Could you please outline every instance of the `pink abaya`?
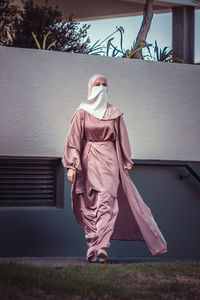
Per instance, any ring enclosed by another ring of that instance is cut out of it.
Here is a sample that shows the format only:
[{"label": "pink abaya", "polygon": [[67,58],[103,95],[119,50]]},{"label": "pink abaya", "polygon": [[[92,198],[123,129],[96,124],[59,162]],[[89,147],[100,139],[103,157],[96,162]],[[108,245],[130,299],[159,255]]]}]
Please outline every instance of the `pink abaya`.
[{"label": "pink abaya", "polygon": [[127,240],[140,240],[146,242],[152,255],[167,252],[166,242],[159,229],[152,215],[150,210],[144,202],[125,169],[131,169],[133,165],[131,158],[131,152],[130,145],[126,128],[122,115],[115,106],[108,104],[103,119],[99,119],[83,109],[78,109],[72,117],[64,148],[62,159],[62,163],[65,168],[72,168],[76,170],[76,177],[71,189],[72,208],[77,222],[81,225],[84,230],[88,248],[87,257],[92,256],[99,249],[110,246],[110,239]]}]

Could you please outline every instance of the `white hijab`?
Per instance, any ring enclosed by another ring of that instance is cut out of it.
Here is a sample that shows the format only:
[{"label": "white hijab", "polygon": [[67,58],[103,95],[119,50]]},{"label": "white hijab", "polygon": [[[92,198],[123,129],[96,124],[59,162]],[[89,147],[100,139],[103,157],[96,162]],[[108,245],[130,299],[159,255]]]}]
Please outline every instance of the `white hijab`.
[{"label": "white hijab", "polygon": [[81,108],[85,110],[97,118],[102,119],[106,110],[108,104],[107,99],[107,86],[101,86],[103,85],[97,86],[93,86],[94,83],[97,78],[104,78],[107,82],[107,80],[104,75],[98,74],[94,74],[90,79],[88,83],[88,96],[86,101],[81,102],[77,110]]}]

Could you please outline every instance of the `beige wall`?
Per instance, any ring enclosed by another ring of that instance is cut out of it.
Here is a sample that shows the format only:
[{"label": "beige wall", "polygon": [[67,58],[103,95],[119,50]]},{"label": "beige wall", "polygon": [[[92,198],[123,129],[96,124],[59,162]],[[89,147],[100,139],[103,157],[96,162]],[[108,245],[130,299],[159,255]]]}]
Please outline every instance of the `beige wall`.
[{"label": "beige wall", "polygon": [[87,85],[89,77],[94,73],[102,73],[107,76],[109,84],[109,102],[117,106],[123,112],[130,139],[133,159],[200,160],[200,102],[199,98],[200,90],[199,80],[200,76],[200,69],[199,65],[177,64],[112,58],[79,54],[63,53],[52,51],[6,47],[0,47],[0,156],[37,156],[58,157],[62,155],[65,140],[71,116],[78,105],[87,96]]}]

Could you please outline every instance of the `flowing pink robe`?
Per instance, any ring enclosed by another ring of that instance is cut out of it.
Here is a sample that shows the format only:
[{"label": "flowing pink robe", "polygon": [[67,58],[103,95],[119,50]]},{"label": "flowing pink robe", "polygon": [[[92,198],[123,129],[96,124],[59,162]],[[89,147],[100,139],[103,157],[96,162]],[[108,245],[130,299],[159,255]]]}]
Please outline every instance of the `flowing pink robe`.
[{"label": "flowing pink robe", "polygon": [[93,191],[104,192],[108,192],[118,202],[112,207],[116,212],[116,222],[114,219],[114,231],[112,232],[111,239],[120,240],[138,240],[146,242],[151,254],[155,255],[167,252],[167,244],[155,221],[149,208],[144,202],[125,169],[131,169],[133,165],[131,158],[131,150],[127,131],[122,114],[115,107],[109,103],[103,119],[99,119],[82,109],[78,109],[71,118],[69,131],[67,135],[62,158],[62,163],[65,168],[72,168],[76,170],[76,178],[71,188],[71,200],[73,212],[78,223],[85,229],[83,211],[87,213],[88,209],[87,197],[85,196],[83,201],[84,192],[89,198]]}]

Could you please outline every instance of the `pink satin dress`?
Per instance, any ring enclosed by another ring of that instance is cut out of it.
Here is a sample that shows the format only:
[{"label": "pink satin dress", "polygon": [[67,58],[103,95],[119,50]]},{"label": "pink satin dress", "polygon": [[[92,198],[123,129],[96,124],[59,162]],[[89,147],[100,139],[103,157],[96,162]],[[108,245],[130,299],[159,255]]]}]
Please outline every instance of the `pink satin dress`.
[{"label": "pink satin dress", "polygon": [[82,109],[78,109],[71,118],[62,158],[62,163],[65,168],[71,168],[76,170],[76,178],[71,187],[71,200],[73,212],[77,222],[81,225],[85,232],[85,236],[88,248],[87,257],[93,256],[98,249],[105,248],[110,246],[110,239],[135,241],[137,240],[145,242],[153,256],[167,252],[167,244],[153,216],[150,208],[146,205],[137,189],[125,169],[130,169],[134,166],[131,157],[131,150],[128,135],[122,113],[114,106],[109,104],[104,115],[103,119],[99,119]]},{"label": "pink satin dress", "polygon": [[[65,168],[74,168],[80,175],[77,184],[77,192],[79,197],[80,209],[82,216],[84,230],[88,248],[87,257],[92,256],[98,249],[105,248],[110,246],[110,238],[113,232],[116,219],[118,214],[119,208],[117,199],[117,195],[119,183],[119,166],[116,153],[115,142],[114,119],[106,120],[99,119],[80,108],[74,115],[71,121],[69,130],[67,136],[62,161]],[[130,158],[126,157],[126,149],[122,150],[124,157],[124,163],[127,168],[131,168],[133,164]],[[84,136],[81,138],[81,123],[79,118],[84,115]],[[122,129],[124,125],[121,115],[119,121]]]}]

